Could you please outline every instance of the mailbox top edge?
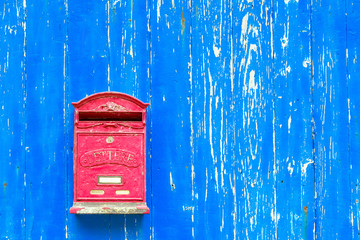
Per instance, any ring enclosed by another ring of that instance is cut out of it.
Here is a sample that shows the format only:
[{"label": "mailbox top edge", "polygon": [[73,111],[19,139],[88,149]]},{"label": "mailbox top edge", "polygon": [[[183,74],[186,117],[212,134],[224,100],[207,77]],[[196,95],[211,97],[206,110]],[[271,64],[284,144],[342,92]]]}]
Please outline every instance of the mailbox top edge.
[{"label": "mailbox top edge", "polygon": [[134,103],[140,107],[144,109],[145,109],[150,105],[149,103],[145,103],[138,99],[130,95],[124,93],[116,92],[99,92],[101,93],[96,93],[86,97],[77,102],[72,102],[72,105],[77,108],[85,104],[90,101],[97,99],[104,98],[112,97],[124,99]]}]

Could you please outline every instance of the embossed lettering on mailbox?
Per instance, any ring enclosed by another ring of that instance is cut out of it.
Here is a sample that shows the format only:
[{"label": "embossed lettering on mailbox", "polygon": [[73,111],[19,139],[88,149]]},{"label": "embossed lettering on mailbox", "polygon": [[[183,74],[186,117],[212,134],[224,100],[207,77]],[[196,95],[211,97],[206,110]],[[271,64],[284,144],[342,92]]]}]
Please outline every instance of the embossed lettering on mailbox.
[{"label": "embossed lettering on mailbox", "polygon": [[85,214],[137,214],[150,213],[146,203],[146,107],[149,105],[137,99],[125,94],[112,92],[94,94],[74,104],[75,110],[74,133],[74,206],[70,209],[70,213]]}]

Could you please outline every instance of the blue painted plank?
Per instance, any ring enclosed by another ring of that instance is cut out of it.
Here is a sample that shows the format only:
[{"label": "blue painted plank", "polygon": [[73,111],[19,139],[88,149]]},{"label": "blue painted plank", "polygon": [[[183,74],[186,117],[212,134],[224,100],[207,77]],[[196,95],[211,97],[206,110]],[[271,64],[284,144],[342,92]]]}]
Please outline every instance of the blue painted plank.
[{"label": "blue painted plank", "polygon": [[274,94],[273,87],[273,81],[272,60],[273,56],[272,7],[272,1],[246,1],[233,0],[233,52],[234,94],[234,103],[235,154],[237,174],[236,178],[237,210],[237,221],[238,239],[277,239],[277,224],[280,216],[276,207],[276,165],[274,160],[275,156],[275,135],[273,98]]},{"label": "blue painted plank", "polygon": [[0,161],[1,165],[0,172],[0,239],[25,239],[25,137],[25,83],[26,79],[25,68],[25,32],[26,28],[25,17],[25,7],[21,2],[7,1],[3,1],[1,5],[0,16],[0,87],[1,91],[0,100]]},{"label": "blue painted plank", "polygon": [[67,131],[69,132],[68,139],[67,162],[68,160],[68,176],[66,184],[68,189],[67,204],[66,212],[68,217],[67,221],[68,239],[109,239],[110,235],[110,215],[89,215],[79,216],[68,213],[73,201],[73,125],[74,109],[70,104],[96,92],[101,92],[109,90],[110,86],[108,67],[109,67],[108,20],[108,1],[91,1],[68,1],[68,8],[68,94],[69,96],[66,103],[69,113],[69,120],[66,124]]},{"label": "blue painted plank", "polygon": [[[360,145],[358,115],[360,102],[358,77],[359,1],[326,1],[242,1],[238,0],[204,1],[105,1],[59,1],[37,2],[32,0],[20,3],[5,1],[0,12],[0,88],[3,94],[0,98],[0,148],[2,155],[0,174],[0,238],[21,239],[103,239],[114,238],[137,239],[188,239],[195,238],[218,239],[359,239],[359,167],[358,158]],[[121,91],[151,103],[148,116],[148,200],[152,215],[140,216],[75,216],[68,213],[72,200],[72,179],[73,109],[70,103],[93,93],[108,90]]]},{"label": "blue painted plank", "polygon": [[276,175],[276,208],[279,215],[277,239],[314,239],[313,228],[315,221],[315,204],[313,147],[312,132],[312,93],[311,50],[311,22],[310,1],[284,1],[280,0],[274,2],[274,48],[274,65],[275,119]]},{"label": "blue painted plank", "polygon": [[[148,37],[148,10],[146,1],[121,1],[113,0],[108,2],[108,41],[110,50],[109,55],[109,64],[110,90],[122,92],[129,94],[138,98],[144,102],[150,102],[150,83],[148,73],[149,64]],[[111,228],[110,237],[118,239],[124,238],[129,239],[150,239],[150,227],[151,215],[114,215],[110,217],[111,223]],[[151,208],[151,182],[150,141],[147,141],[147,205]],[[147,140],[151,139],[150,122],[150,115],[151,105],[148,109]],[[152,213],[150,208],[150,214]]]},{"label": "blue painted plank", "polygon": [[134,0],[126,1],[121,1],[113,0],[109,2],[109,29],[108,29],[110,49],[110,86],[111,90],[120,91],[134,96],[144,101],[149,98],[149,86],[150,86],[147,66],[149,61],[149,36],[148,28],[149,20],[147,15],[149,10],[146,1],[139,2]]},{"label": "blue painted plank", "polygon": [[313,77],[314,87],[314,109],[315,135],[316,197],[316,228],[315,230],[317,239],[350,239],[351,234],[349,210],[350,204],[349,174],[348,133],[348,115],[346,110],[348,107],[347,97],[346,64],[346,25],[345,2],[340,0],[334,0],[330,1],[314,1],[312,7],[313,47],[313,53],[314,73]]},{"label": "blue painted plank", "polygon": [[194,194],[194,239],[237,239],[238,235],[237,222],[238,217],[237,210],[237,195],[235,191],[235,179],[238,174],[234,168],[234,139],[233,130],[234,120],[232,99],[233,95],[232,61],[231,2],[227,0],[215,1],[197,0],[192,2],[192,29],[191,48],[192,94],[191,101],[192,125],[194,153],[192,187]]},{"label": "blue painted plank", "polygon": [[65,174],[64,167],[66,163],[64,118],[65,104],[64,79],[65,55],[64,48],[66,37],[65,6],[63,1],[55,1],[43,2],[31,1],[26,1],[27,26],[26,31],[26,73],[27,77],[26,86],[27,97],[26,104],[26,207],[26,239],[64,239],[66,235],[65,226],[65,203],[66,190],[64,186]]},{"label": "blue painted plank", "polygon": [[191,132],[191,74],[190,35],[191,21],[190,2],[181,0],[165,1],[158,0],[151,2],[150,22],[151,34],[151,66],[150,71],[151,75],[152,137],[152,152],[151,156],[152,166],[152,220],[153,226],[152,239],[191,239],[194,235],[193,223],[194,207],[193,201],[194,197],[192,184],[193,174],[192,168],[193,158],[193,153],[190,142],[192,137]]},{"label": "blue painted plank", "polygon": [[348,75],[347,79],[348,81],[348,94],[349,116],[348,120],[350,124],[349,129],[349,147],[350,169],[350,182],[351,198],[350,219],[352,230],[352,239],[360,239],[360,205],[359,201],[360,197],[360,160],[359,162],[360,154],[360,126],[359,122],[360,112],[360,96],[359,92],[360,86],[359,77],[360,79],[359,57],[360,45],[359,46],[360,30],[360,15],[358,10],[360,7],[360,1],[347,1],[346,10],[347,8],[347,44],[348,54],[347,61],[348,69],[347,67]]}]

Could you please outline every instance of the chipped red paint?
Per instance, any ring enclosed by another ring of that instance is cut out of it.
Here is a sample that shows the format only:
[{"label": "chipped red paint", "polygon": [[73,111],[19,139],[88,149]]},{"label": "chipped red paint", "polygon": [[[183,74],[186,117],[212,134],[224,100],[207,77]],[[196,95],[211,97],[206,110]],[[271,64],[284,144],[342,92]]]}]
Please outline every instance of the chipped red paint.
[{"label": "chipped red paint", "polygon": [[70,209],[70,213],[75,214],[79,211],[85,208],[71,207]]},{"label": "chipped red paint", "polygon": [[[108,202],[117,203],[136,202],[146,204],[146,108],[149,104],[141,102],[140,100],[125,94],[114,92],[106,92],[92,95],[78,102],[73,104],[75,108],[74,133],[74,208],[77,202],[83,203],[90,202]],[[111,182],[103,182],[99,180],[102,177]]]},{"label": "chipped red paint", "polygon": [[142,205],[140,205],[135,208],[140,209],[142,209],[147,210],[142,214],[149,214],[150,213],[150,209],[146,206]]}]

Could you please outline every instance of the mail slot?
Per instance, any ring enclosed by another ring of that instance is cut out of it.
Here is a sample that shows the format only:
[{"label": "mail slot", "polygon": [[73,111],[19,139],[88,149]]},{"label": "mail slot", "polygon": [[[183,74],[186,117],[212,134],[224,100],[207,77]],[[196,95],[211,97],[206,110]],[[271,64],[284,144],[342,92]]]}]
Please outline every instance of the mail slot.
[{"label": "mail slot", "polygon": [[74,186],[74,204],[70,209],[70,213],[79,214],[146,214],[150,212],[146,204],[146,109],[148,104],[126,94],[114,92],[96,93],[73,104],[75,109],[74,120],[73,176]]}]

